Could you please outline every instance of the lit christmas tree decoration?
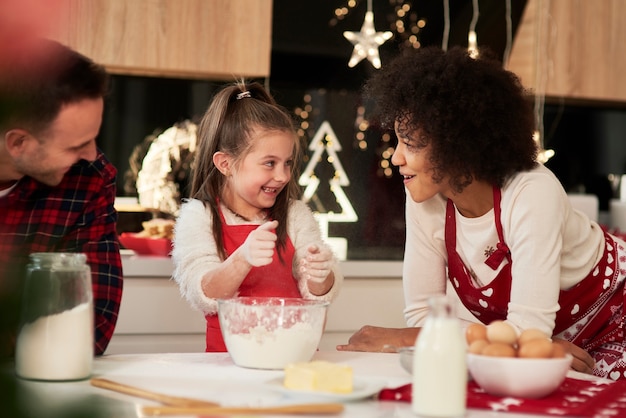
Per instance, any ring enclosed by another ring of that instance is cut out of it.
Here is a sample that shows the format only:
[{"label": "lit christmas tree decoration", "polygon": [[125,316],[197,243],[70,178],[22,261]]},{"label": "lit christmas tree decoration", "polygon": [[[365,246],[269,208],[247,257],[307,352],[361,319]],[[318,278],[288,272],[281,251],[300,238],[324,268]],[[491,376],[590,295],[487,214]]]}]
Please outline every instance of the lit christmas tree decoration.
[{"label": "lit christmas tree decoration", "polygon": [[[332,164],[334,171],[334,175],[328,182],[330,189],[342,211],[338,213],[332,211],[324,212],[314,211],[314,215],[319,222],[323,237],[333,249],[339,259],[344,261],[347,257],[347,239],[340,237],[328,237],[328,223],[333,222],[358,222],[358,217],[350,201],[344,192],[342,187],[349,186],[350,182],[337,154],[341,149],[341,145],[329,122],[324,121],[315,134],[309,145],[309,149],[313,154],[299,179],[299,184],[306,187],[303,194],[303,199],[306,203],[312,200],[320,184],[320,179],[315,173],[315,169],[318,163],[325,161]],[[325,159],[321,158],[324,151],[329,156]]]}]

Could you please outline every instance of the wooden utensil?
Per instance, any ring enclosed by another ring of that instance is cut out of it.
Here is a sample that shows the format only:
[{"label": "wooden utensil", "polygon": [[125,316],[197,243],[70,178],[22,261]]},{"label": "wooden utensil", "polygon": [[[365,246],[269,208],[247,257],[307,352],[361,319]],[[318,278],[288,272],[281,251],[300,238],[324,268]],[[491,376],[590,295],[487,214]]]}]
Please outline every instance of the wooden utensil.
[{"label": "wooden utensil", "polygon": [[299,404],[279,406],[259,407],[193,407],[145,406],[141,407],[142,414],[150,416],[181,415],[218,415],[241,414],[251,415],[258,414],[287,414],[316,415],[333,415],[340,414],[344,409],[344,405],[340,403],[314,403],[312,404]]},{"label": "wooden utensil", "polygon": [[157,401],[165,405],[168,405],[172,407],[189,408],[204,408],[219,407],[218,403],[196,399],[174,396],[167,395],[146,390],[124,384],[101,378],[92,378],[90,381],[91,385],[97,387],[114,391],[142,398]]}]

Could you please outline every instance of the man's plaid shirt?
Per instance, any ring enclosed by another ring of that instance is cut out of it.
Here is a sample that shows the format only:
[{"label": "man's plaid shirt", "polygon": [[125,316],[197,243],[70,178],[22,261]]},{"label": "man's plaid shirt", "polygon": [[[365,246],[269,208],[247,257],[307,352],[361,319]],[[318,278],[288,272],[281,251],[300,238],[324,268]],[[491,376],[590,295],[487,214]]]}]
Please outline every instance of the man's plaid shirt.
[{"label": "man's plaid shirt", "polygon": [[52,187],[46,186],[28,177],[23,177],[8,195],[0,198],[0,280],[6,282],[23,273],[30,254],[36,252],[81,252],[87,255],[87,263],[91,266],[95,312],[95,355],[103,354],[112,336],[118,316],[122,294],[122,266],[116,230],[117,214],[114,207],[116,192],[116,168],[99,152],[95,162],[81,161],[73,166],[58,186]]}]

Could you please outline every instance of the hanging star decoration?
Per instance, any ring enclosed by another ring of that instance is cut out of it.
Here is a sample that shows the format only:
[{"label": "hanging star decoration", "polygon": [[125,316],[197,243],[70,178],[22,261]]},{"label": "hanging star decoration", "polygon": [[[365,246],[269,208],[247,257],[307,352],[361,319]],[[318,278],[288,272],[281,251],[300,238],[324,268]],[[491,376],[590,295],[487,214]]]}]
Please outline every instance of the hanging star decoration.
[{"label": "hanging star decoration", "polygon": [[393,36],[392,32],[388,31],[384,32],[376,32],[374,25],[374,16],[372,11],[368,10],[365,15],[365,19],[361,28],[360,32],[345,31],[342,35],[354,45],[354,49],[348,65],[351,69],[366,57],[376,69],[381,69],[381,61],[379,55],[378,47],[383,44]]}]

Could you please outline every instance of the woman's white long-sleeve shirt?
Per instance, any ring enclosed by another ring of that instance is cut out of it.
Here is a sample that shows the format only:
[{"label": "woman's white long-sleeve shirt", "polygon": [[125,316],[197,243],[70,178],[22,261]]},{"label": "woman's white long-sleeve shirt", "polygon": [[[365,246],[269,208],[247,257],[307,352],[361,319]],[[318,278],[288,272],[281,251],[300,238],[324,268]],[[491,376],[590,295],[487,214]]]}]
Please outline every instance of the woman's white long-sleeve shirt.
[{"label": "woman's white long-sleeve shirt", "polygon": [[[217,313],[217,299],[207,297],[202,290],[202,279],[204,275],[219,266],[222,262],[219,257],[212,230],[212,216],[210,210],[200,201],[196,199],[190,199],[182,204],[180,212],[176,222],[172,258],[174,266],[173,279],[178,283],[181,294],[190,304],[193,308],[201,311],[205,314]],[[336,260],[333,269],[335,283],[329,292],[321,296],[314,295],[309,292],[306,280],[302,278],[297,268],[300,259],[306,255],[307,248],[313,244],[328,248],[327,244],[322,240],[318,224],[308,206],[303,201],[295,200],[291,202],[288,212],[287,232],[295,249],[295,254],[292,264],[292,272],[298,283],[298,287],[303,298],[308,299],[318,299],[332,301],[338,293],[344,280]],[[253,223],[240,218],[222,206],[222,211],[227,224],[232,225]],[[259,224],[264,222],[255,222]]]},{"label": "woman's white long-sleeve shirt", "polygon": [[[512,282],[507,321],[519,329],[538,328],[551,335],[554,327],[560,289],[569,289],[586,277],[602,255],[604,248],[603,232],[598,224],[572,207],[560,182],[549,169],[541,165],[531,171],[519,173],[502,188],[501,217],[504,239],[511,252],[512,262]],[[406,214],[407,232],[403,271],[403,281],[405,300],[405,318],[409,326],[421,326],[427,313],[427,303],[425,297],[446,292],[447,253],[444,239],[446,200],[440,195],[421,203],[413,202],[407,193]],[[456,210],[457,251],[465,264],[472,272],[477,286],[484,286],[491,282],[499,270],[494,271],[484,264],[486,250],[496,247],[498,239],[493,210],[478,218],[465,218]]]}]

